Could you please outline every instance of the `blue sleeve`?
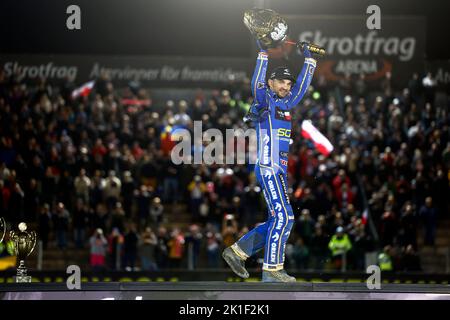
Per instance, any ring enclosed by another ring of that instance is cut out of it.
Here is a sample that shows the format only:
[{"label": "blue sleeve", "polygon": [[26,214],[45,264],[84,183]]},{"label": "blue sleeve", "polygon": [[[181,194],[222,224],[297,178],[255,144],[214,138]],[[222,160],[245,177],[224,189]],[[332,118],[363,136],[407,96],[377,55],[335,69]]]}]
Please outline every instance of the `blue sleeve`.
[{"label": "blue sleeve", "polygon": [[295,84],[291,91],[292,96],[289,102],[289,108],[296,106],[304,96],[312,80],[313,76],[316,66],[316,60],[312,58],[305,58],[302,70],[299,75]]},{"label": "blue sleeve", "polygon": [[254,98],[255,103],[261,106],[265,104],[266,84],[266,76],[268,61],[268,54],[262,50],[258,55],[254,72],[252,78],[251,84],[252,94]]}]

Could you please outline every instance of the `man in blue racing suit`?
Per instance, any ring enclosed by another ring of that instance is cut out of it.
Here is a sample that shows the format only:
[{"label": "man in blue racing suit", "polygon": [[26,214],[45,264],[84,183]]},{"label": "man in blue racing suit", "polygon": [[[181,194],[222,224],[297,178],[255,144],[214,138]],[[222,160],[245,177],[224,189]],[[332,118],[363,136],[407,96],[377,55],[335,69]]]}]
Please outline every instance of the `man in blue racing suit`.
[{"label": "man in blue racing suit", "polygon": [[295,278],[288,275],[284,269],[285,248],[294,220],[294,216],[287,192],[287,174],[288,156],[291,132],[291,109],[295,107],[304,96],[311,81],[316,67],[316,61],[308,49],[306,44],[302,44],[301,48],[305,57],[304,65],[296,80],[288,68],[282,67],[276,68],[270,75],[266,84],[266,73],[268,61],[267,51],[260,48],[251,84],[254,101],[245,119],[254,122],[257,134],[258,154],[255,170],[256,178],[262,189],[268,208],[268,217],[267,221],[259,225],[240,238],[237,242],[224,250],[223,257],[234,272],[242,278],[248,278],[249,274],[245,267],[245,260],[263,248],[265,248],[262,278],[263,282],[296,282]]}]

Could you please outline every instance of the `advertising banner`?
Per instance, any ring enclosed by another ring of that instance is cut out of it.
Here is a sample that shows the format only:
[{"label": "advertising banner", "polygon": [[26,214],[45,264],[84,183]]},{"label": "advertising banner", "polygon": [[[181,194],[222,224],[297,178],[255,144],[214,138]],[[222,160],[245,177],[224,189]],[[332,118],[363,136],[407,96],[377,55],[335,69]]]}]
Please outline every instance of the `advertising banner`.
[{"label": "advertising banner", "polygon": [[46,78],[53,82],[63,81],[67,79],[76,83],[82,83],[99,78],[102,74],[107,76],[118,86],[125,85],[131,81],[139,81],[143,86],[160,87],[200,87],[205,88],[218,87],[231,81],[240,82],[249,76],[250,60],[245,58],[185,57],[112,56],[56,55],[0,55],[0,68],[4,70],[6,76],[16,75],[20,79],[26,82],[36,80],[40,78]]},{"label": "advertising banner", "polygon": [[[413,72],[423,72],[424,68],[425,42],[425,32],[426,28],[425,19],[421,17],[387,17],[381,16],[381,30],[369,30],[366,25],[367,16],[284,16],[289,26],[289,41],[305,41],[319,45],[326,50],[326,56],[318,62],[317,75],[322,75],[329,81],[338,81],[348,75],[356,75],[364,74],[366,79],[370,81],[379,80],[388,72],[392,72],[392,78],[406,85]],[[287,57],[289,66],[295,64],[300,70],[303,57],[299,55],[295,46],[291,45],[286,45],[279,49],[271,50],[271,57],[281,59],[278,63],[282,63]]]}]

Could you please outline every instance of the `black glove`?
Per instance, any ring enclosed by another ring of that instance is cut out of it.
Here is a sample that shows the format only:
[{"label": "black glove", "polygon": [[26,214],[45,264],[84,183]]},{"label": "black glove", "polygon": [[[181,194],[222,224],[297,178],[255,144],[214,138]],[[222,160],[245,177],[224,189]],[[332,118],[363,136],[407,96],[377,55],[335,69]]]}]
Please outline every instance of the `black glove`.
[{"label": "black glove", "polygon": [[263,107],[258,110],[257,106],[254,102],[243,119],[244,123],[254,122],[260,122],[267,118],[268,113],[269,111],[267,106]]}]

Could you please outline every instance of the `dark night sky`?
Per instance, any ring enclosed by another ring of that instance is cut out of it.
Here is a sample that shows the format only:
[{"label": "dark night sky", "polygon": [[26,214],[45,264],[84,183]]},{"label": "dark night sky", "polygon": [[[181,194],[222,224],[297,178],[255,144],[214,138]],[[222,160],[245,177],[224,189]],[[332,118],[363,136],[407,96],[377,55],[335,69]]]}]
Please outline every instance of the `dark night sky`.
[{"label": "dark night sky", "polygon": [[[242,22],[243,11],[254,6],[255,0],[120,0],[1,0],[0,5],[0,53],[56,53],[97,54],[143,54],[166,55],[217,56],[246,57],[251,50],[248,31]],[[376,4],[381,7],[382,15],[424,15],[427,19],[427,44],[426,55],[431,59],[450,59],[450,27],[448,27],[448,16],[450,12],[450,2],[433,0],[424,1],[412,0],[340,0],[265,0],[269,7],[283,14],[315,14],[364,15],[368,5]],[[66,9],[69,4],[78,4],[82,11],[82,30],[74,32],[65,29]]]}]

